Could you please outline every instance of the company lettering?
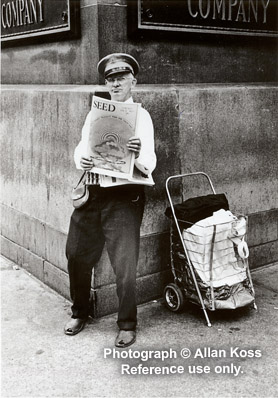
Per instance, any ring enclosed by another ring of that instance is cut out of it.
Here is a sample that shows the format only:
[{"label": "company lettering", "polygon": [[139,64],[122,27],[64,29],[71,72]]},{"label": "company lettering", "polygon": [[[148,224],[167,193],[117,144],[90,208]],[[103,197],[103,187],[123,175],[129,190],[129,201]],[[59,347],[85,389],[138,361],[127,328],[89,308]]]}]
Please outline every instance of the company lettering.
[{"label": "company lettering", "polygon": [[257,22],[260,20],[263,24],[267,23],[267,12],[270,0],[197,0],[187,0],[188,12],[192,18],[198,18],[206,19],[210,18],[214,20],[241,22]]},{"label": "company lettering", "polygon": [[13,27],[17,27],[25,25],[29,25],[37,23],[43,22],[43,0],[14,0],[2,4],[2,10],[1,16],[2,28],[5,29]]}]

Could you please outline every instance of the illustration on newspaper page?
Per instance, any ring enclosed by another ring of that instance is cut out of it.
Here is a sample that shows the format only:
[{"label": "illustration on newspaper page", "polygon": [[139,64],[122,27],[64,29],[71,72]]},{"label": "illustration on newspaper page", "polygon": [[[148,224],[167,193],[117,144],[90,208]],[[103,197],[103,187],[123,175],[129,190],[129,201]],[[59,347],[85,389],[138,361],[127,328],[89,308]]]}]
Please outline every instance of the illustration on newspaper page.
[{"label": "illustration on newspaper page", "polygon": [[139,108],[142,104],[130,103],[124,103],[107,100],[93,95],[91,113],[90,130],[88,148],[88,156],[93,158],[94,163],[93,172],[108,176],[127,179],[132,178],[134,166],[134,160],[135,156],[133,152],[128,150],[126,145],[130,137],[136,136],[137,119],[139,114]]}]

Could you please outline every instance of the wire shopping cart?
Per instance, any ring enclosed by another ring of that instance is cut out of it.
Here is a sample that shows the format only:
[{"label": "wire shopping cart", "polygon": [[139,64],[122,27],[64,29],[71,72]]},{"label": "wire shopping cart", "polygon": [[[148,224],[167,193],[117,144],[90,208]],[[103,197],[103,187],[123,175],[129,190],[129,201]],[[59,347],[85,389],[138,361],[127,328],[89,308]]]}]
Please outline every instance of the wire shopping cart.
[{"label": "wire shopping cart", "polygon": [[[233,309],[253,305],[256,310],[254,289],[249,268],[248,259],[249,251],[245,240],[247,231],[247,217],[233,215],[229,210],[228,201],[225,194],[217,194],[208,175],[202,172],[183,174],[171,176],[166,180],[166,189],[170,205],[166,210],[165,214],[171,219],[170,236],[170,254],[171,266],[174,282],[168,284],[164,290],[164,299],[167,307],[174,312],[179,312],[183,307],[186,300],[201,306],[205,316],[208,326],[212,326],[207,311],[214,311],[220,309]],[[213,194],[191,198],[184,202],[174,206],[169,187],[171,181],[178,178],[185,179],[193,176],[206,178]]]}]

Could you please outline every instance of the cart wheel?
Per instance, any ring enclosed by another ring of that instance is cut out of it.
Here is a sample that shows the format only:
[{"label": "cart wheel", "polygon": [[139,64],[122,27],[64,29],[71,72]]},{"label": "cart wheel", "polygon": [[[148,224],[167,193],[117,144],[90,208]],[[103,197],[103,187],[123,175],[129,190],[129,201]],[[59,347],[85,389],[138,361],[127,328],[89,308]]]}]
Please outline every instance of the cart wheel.
[{"label": "cart wheel", "polygon": [[180,311],[183,308],[184,304],[184,297],[182,291],[176,284],[172,283],[170,283],[165,287],[164,292],[164,297],[166,305],[171,311],[176,312]]}]

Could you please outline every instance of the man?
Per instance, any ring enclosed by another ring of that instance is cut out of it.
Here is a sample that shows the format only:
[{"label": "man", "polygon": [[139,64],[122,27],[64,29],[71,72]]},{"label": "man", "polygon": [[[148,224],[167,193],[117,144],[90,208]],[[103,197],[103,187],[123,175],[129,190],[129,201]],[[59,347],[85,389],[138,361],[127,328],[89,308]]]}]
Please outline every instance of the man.
[{"label": "man", "polygon": [[[92,269],[100,258],[105,242],[111,264],[116,276],[117,293],[119,301],[118,320],[119,333],[115,342],[116,347],[127,347],[135,342],[136,336],[137,313],[135,296],[136,284],[136,270],[139,252],[140,230],[144,207],[144,185],[130,184],[104,188],[99,186],[96,178],[90,172],[93,166],[93,162],[87,155],[87,146],[89,138],[90,122],[90,111],[82,130],[82,138],[74,153],[74,159],[77,167],[87,171],[87,180],[89,184],[89,200],[83,207],[74,210],[71,219],[66,250],[67,254],[71,296],[73,301],[72,312],[72,317],[65,327],[65,333],[73,336],[82,330],[88,317]],[[137,81],[135,77],[140,69],[136,60],[131,55],[118,53],[106,56],[98,64],[98,72],[104,76],[106,85],[113,101],[132,103],[131,91]],[[127,146],[129,150],[135,153],[135,167],[145,175],[150,176],[156,165],[156,156],[154,150],[154,137],[152,120],[148,112],[139,107],[138,130],[137,136],[130,138]]]}]

